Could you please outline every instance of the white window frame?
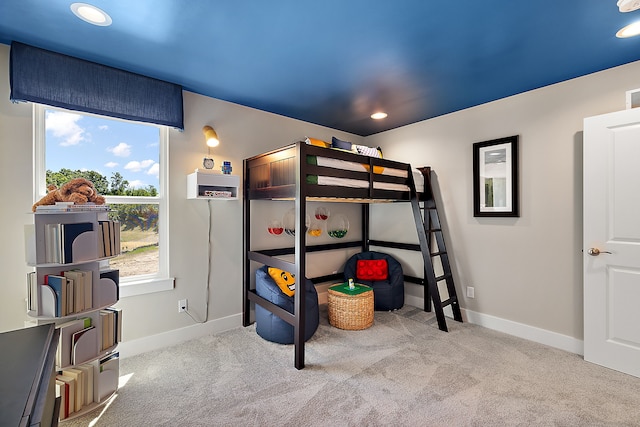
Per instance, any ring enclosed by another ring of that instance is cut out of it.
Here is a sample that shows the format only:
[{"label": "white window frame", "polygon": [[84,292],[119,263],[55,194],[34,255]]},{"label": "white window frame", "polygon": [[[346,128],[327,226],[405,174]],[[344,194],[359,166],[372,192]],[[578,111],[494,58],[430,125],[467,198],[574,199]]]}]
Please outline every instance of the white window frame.
[{"label": "white window frame", "polygon": [[[157,203],[160,215],[158,223],[159,255],[158,273],[121,278],[119,294],[121,298],[169,290],[174,288],[175,279],[169,275],[169,197],[168,193],[169,185],[169,162],[168,149],[169,131],[167,126],[151,125],[159,128],[159,159],[160,167],[158,196],[152,197],[114,196],[105,195],[106,203],[113,204],[121,203],[132,204],[140,204]],[[33,173],[34,191],[33,198],[34,202],[41,199],[46,193],[46,145],[45,110],[56,110],[91,116],[92,114],[67,110],[33,103],[33,154]],[[99,118],[105,116],[92,115]],[[108,117],[108,119],[121,120],[114,118]]]}]

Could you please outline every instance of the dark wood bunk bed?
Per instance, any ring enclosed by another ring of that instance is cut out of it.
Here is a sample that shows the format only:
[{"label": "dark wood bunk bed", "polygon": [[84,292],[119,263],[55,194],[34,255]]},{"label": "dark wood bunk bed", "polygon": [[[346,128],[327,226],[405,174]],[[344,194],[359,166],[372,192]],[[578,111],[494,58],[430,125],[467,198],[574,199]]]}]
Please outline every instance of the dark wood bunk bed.
[{"label": "dark wood bunk bed", "polygon": [[[254,262],[292,272],[299,278],[309,278],[314,284],[344,279],[341,273],[317,277],[306,277],[306,253],[349,248],[359,248],[363,251],[368,251],[370,246],[394,248],[422,252],[424,263],[424,278],[404,276],[405,281],[419,284],[424,287],[424,311],[431,311],[432,300],[440,330],[448,331],[442,307],[452,306],[454,319],[461,323],[462,319],[431,187],[430,168],[426,167],[418,169],[424,178],[424,191],[418,194],[412,168],[410,164],[356,154],[347,151],[319,147],[300,142],[256,156],[244,160],[243,205],[244,234],[243,285],[243,326],[251,325],[251,302],[258,304],[294,327],[294,364],[297,369],[304,369],[305,301],[304,292],[295,292],[294,297],[294,315],[256,294],[255,279],[250,263]],[[251,200],[292,200],[295,204],[295,230],[305,230],[306,201],[361,203],[362,209],[362,240],[307,246],[304,233],[295,233],[293,247],[265,250],[251,250]],[[412,244],[374,240],[369,239],[369,204],[378,202],[411,202],[420,244]],[[343,161],[364,166],[361,171],[319,165],[328,159],[335,161]],[[441,257],[444,275],[435,277],[432,260],[436,256]],[[440,281],[446,282],[449,298],[443,302],[440,298],[438,285]],[[381,174],[380,169],[407,172],[403,174]],[[279,258],[286,255],[294,255],[293,263]],[[359,188],[347,186],[355,183]]]}]

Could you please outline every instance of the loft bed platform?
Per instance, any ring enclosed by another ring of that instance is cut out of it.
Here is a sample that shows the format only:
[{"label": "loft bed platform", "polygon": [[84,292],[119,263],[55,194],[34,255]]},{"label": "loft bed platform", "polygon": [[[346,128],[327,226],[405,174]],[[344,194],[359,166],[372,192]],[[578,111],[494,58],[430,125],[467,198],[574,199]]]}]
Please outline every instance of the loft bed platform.
[{"label": "loft bed platform", "polygon": [[[299,278],[307,278],[316,284],[334,280],[342,280],[342,273],[310,278],[306,273],[306,253],[353,248],[368,251],[370,246],[395,248],[423,252],[423,257],[432,270],[427,248],[420,245],[374,240],[369,239],[369,205],[373,203],[390,202],[410,202],[418,225],[418,234],[425,232],[417,202],[422,200],[425,206],[431,204],[432,196],[429,167],[413,169],[410,164],[352,153],[348,151],[314,146],[301,141],[288,146],[245,159],[243,163],[243,219],[244,223],[243,300],[243,326],[251,325],[251,303],[259,305],[294,327],[294,366],[298,369],[304,368],[305,300],[303,291],[294,293],[294,314],[290,313],[257,294],[255,288],[255,275],[251,263],[257,263],[289,271]],[[360,240],[321,245],[306,246],[305,233],[295,233],[293,247],[272,249],[252,250],[251,242],[252,202],[256,200],[291,200],[295,202],[296,230],[304,229],[307,201],[360,203],[362,207],[362,236]],[[424,289],[424,311],[431,311],[431,293],[434,288],[426,283],[425,279],[405,275],[404,280],[422,285]],[[284,255],[294,255],[294,262],[281,259]]]},{"label": "loft bed platform", "polygon": [[245,198],[249,200],[292,200],[302,196],[308,201],[371,203],[379,202],[410,201],[411,195],[411,179],[416,185],[418,193],[423,193],[423,188],[430,188],[424,184],[423,173],[412,169],[410,164],[357,154],[343,150],[319,147],[300,142],[247,159],[244,163],[245,175]]}]

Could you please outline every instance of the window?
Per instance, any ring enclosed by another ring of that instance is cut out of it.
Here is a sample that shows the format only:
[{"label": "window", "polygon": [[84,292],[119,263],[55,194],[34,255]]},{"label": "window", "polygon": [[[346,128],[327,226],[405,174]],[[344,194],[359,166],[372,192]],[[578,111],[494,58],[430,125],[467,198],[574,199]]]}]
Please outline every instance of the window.
[{"label": "window", "polygon": [[91,180],[100,194],[104,196],[111,209],[110,216],[121,223],[121,255],[108,261],[111,266],[120,270],[120,293],[121,297],[173,288],[173,280],[169,278],[168,263],[168,224],[167,174],[168,129],[164,127],[36,105],[34,109],[35,125],[35,178],[34,200],[39,200],[46,192],[47,186],[51,184],[59,186],[72,178],[80,176]]}]

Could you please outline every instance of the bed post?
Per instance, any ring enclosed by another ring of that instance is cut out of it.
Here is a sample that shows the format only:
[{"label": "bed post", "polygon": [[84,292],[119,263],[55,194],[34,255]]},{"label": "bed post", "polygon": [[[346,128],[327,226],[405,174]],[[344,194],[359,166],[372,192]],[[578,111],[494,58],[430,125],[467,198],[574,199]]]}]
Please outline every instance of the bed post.
[{"label": "bed post", "polygon": [[295,205],[296,216],[295,223],[295,270],[297,287],[294,297],[294,311],[295,315],[294,330],[294,364],[297,369],[303,369],[305,365],[305,336],[306,306],[305,302],[306,282],[306,229],[305,225],[306,213],[306,155],[304,152],[304,143],[296,142],[296,171],[295,176],[296,182]]},{"label": "bed post", "polygon": [[251,280],[250,275],[250,264],[249,260],[250,240],[250,203],[248,187],[249,179],[248,175],[249,171],[246,158],[243,162],[243,225],[244,223],[243,232],[243,300],[242,304],[243,312],[243,326],[246,327],[251,324],[250,313],[250,303],[248,293],[249,293]]},{"label": "bed post", "polygon": [[370,241],[369,227],[370,227],[369,207],[369,203],[362,203],[362,252],[366,252],[369,251]]}]

